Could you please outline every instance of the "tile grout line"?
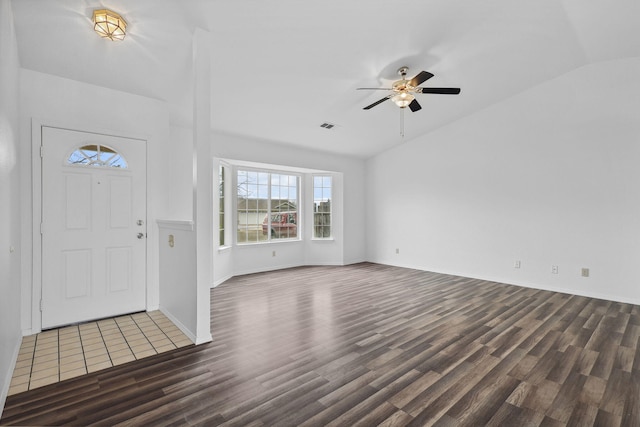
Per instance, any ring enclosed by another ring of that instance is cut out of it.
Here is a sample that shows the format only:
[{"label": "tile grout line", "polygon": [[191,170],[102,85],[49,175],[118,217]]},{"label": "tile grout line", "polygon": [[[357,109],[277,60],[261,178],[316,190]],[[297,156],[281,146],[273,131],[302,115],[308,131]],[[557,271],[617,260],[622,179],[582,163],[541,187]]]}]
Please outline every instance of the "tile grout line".
[{"label": "tile grout line", "polygon": [[[136,320],[132,315],[131,317],[133,321],[136,325],[144,337],[150,345],[153,350],[154,350],[156,355],[159,354],[157,350],[153,344],[149,339],[146,334],[142,329]],[[147,313],[144,314],[149,318],[150,318]],[[135,357],[135,352],[134,355]]]},{"label": "tile grout line", "polygon": [[29,375],[29,379],[27,387],[27,390],[31,390],[31,378],[33,373],[33,369],[35,361],[35,356],[38,338],[39,338],[40,334],[36,334],[36,338],[35,336],[33,351],[30,366]]},{"label": "tile grout line", "polygon": [[[121,332],[125,341],[131,352],[135,360],[139,360],[136,356],[134,350],[131,345],[128,338],[125,334],[124,331],[121,330]],[[133,321],[133,318],[129,315],[128,314],[129,319]],[[118,325],[119,327],[120,329],[120,325]]]},{"label": "tile grout line", "polygon": [[60,329],[56,329],[57,341],[57,351],[58,355],[57,360],[57,382],[60,382],[61,378],[61,355],[60,334]]},{"label": "tile grout line", "polygon": [[[58,365],[59,369],[59,381],[62,381],[62,374],[63,360],[70,356],[64,357],[62,355],[62,349],[61,334],[60,332],[64,329],[68,330],[74,327],[77,334],[77,340],[82,350],[83,366],[86,373],[86,364],[79,327],[78,325],[70,325],[59,329],[59,361]],[[65,334],[65,339],[68,341],[73,332],[69,332]],[[81,369],[79,368],[73,368],[76,369]]]},{"label": "tile grout line", "polygon": [[[111,367],[115,366],[111,357],[111,355],[109,351],[109,348],[102,332],[102,330],[99,323],[95,322],[103,343],[104,344],[107,355],[109,357],[109,361],[111,365]],[[116,323],[114,319],[114,323]],[[88,373],[88,369],[87,367],[87,371]]]},{"label": "tile grout line", "polygon": [[82,351],[83,358],[85,370],[88,374],[89,373],[88,369],[86,353],[85,352],[85,348],[82,336],[82,332],[80,328],[80,325],[77,325],[80,344]]},{"label": "tile grout line", "polygon": [[[173,344],[175,348],[179,348],[178,347],[171,337],[168,336],[163,328],[150,316],[148,316],[151,321],[155,324],[166,338]],[[153,347],[153,342],[152,345]]]},{"label": "tile grout line", "polygon": [[133,357],[134,357],[134,360],[138,360],[136,357],[134,352],[126,336],[120,327],[120,325],[117,321],[116,318],[113,318],[114,322],[116,325],[118,329],[118,330],[123,338]]},{"label": "tile grout line", "polygon": [[[118,327],[121,332],[121,333],[135,360],[140,360],[136,355],[134,350],[129,341],[129,339],[122,330],[116,320],[116,324],[118,324]],[[126,317],[128,317],[138,329],[142,334],[146,339],[146,337],[137,324],[131,315],[127,315]]]}]

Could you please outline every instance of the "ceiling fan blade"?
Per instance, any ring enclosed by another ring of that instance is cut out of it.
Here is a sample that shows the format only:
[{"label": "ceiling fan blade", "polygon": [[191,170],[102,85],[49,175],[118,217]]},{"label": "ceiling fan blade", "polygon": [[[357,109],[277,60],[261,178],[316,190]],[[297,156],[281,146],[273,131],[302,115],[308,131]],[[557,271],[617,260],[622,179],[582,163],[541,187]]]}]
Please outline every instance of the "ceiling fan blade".
[{"label": "ceiling fan blade", "polygon": [[411,86],[416,87],[423,83],[434,76],[433,74],[425,71],[422,71],[416,75],[409,83]]},{"label": "ceiling fan blade", "polygon": [[421,109],[422,108],[415,98],[409,105],[410,110],[413,112],[415,112]]},{"label": "ceiling fan blade", "polygon": [[358,88],[355,90],[393,90],[390,88]]},{"label": "ceiling fan blade", "polygon": [[417,88],[417,92],[423,93],[440,94],[449,94],[456,95],[460,93],[460,88],[436,88],[431,87],[427,88]]},{"label": "ceiling fan blade", "polygon": [[383,102],[389,99],[392,95],[390,95],[388,96],[383,98],[363,108],[365,110],[366,110],[370,109]]}]

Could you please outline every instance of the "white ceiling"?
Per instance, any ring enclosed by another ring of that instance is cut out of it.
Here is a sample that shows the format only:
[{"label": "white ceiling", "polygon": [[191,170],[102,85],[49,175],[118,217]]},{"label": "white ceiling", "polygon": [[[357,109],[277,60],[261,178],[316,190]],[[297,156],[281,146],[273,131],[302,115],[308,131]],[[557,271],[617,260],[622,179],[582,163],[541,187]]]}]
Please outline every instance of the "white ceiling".
[{"label": "white ceiling", "polygon": [[[365,158],[421,135],[554,78],[591,63],[640,56],[640,3],[636,0],[593,1],[575,0],[410,0],[328,0],[309,2],[294,0],[12,0],[21,67],[170,102],[173,123],[188,126],[192,102],[192,40],[196,27],[209,31],[212,62],[212,129],[225,132]],[[460,86],[461,95],[418,95],[423,110],[405,113],[405,139],[399,136],[400,110],[389,101],[365,112],[362,108],[385,95],[379,91],[355,91],[359,87],[377,87],[397,80],[397,67],[410,66],[409,77],[424,69],[436,75],[422,86]],[[120,43],[101,39],[91,31],[92,10],[107,7],[120,13],[129,23],[127,38]],[[337,125],[331,131],[319,127],[325,120]]]}]

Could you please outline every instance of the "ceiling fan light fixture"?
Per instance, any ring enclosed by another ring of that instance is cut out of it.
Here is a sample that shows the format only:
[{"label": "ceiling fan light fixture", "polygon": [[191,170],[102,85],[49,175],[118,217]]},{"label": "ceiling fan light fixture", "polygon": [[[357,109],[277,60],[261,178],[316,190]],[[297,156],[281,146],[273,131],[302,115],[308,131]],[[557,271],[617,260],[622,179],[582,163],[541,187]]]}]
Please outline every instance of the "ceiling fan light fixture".
[{"label": "ceiling fan light fixture", "polygon": [[118,40],[124,40],[126,33],[126,29],[127,23],[120,15],[112,11],[105,9],[96,9],[93,13],[93,17],[94,29],[97,34],[104,38],[107,38],[113,41]]},{"label": "ceiling fan light fixture", "polygon": [[406,108],[415,98],[412,94],[406,92],[402,92],[393,96],[391,99],[398,107],[402,108]]}]

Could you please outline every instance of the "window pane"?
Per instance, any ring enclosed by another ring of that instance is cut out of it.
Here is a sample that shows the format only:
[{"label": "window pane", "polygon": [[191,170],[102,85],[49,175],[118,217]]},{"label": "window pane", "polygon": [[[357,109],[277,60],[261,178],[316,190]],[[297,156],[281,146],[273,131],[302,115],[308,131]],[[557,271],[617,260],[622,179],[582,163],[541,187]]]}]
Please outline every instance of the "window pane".
[{"label": "window pane", "polygon": [[297,185],[298,177],[294,175],[278,174],[273,174],[271,180],[272,184],[271,189],[271,212],[280,214],[272,214],[269,223],[269,239],[283,239],[296,238],[298,234],[298,204]]},{"label": "window pane", "polygon": [[225,186],[225,167],[220,165],[219,170],[219,225],[218,223],[219,231],[219,240],[218,242],[220,247],[225,245]]},{"label": "window pane", "polygon": [[331,238],[331,204],[332,176],[316,176],[314,179],[314,238]]},{"label": "window pane", "polygon": [[297,192],[298,182],[298,176],[278,173],[274,173],[239,170],[237,200],[238,209],[237,228],[237,243],[252,243],[277,239],[297,238],[298,202],[298,196]]},{"label": "window pane", "polygon": [[76,149],[69,157],[67,160],[67,164],[73,165],[94,166],[116,168],[127,168],[127,163],[121,155],[113,149],[109,147],[100,145],[86,145]]},{"label": "window pane", "polygon": [[238,177],[238,194],[237,243],[255,243],[261,241],[267,240],[268,236],[263,233],[263,221],[268,211],[268,194],[269,174],[255,171],[247,171],[239,170],[237,175]]}]

